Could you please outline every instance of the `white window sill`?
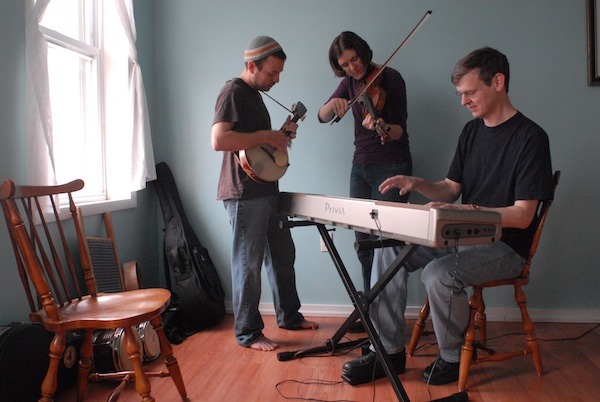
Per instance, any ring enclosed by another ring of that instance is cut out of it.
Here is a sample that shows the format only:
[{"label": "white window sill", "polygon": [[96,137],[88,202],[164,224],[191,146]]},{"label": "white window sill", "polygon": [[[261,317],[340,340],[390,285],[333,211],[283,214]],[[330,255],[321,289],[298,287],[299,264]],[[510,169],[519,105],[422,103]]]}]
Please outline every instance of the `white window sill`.
[{"label": "white window sill", "polygon": [[131,198],[127,199],[115,200],[109,200],[96,202],[84,203],[78,203],[76,202],[82,212],[83,216],[88,216],[101,214],[105,212],[112,212],[120,210],[135,208],[137,205],[137,197],[135,192],[131,193]]}]

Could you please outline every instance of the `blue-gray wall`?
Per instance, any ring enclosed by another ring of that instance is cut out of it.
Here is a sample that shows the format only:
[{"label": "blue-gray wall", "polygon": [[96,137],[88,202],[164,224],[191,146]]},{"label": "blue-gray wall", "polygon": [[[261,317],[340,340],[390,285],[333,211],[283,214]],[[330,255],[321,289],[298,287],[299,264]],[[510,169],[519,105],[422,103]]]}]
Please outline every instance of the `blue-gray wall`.
[{"label": "blue-gray wall", "polygon": [[[0,43],[0,122],[0,180],[11,178],[22,183],[26,178],[26,168],[28,157],[25,148],[26,107],[25,102],[25,33],[24,24],[25,0],[6,0],[0,2],[0,35],[3,39]],[[112,217],[120,255],[122,261],[135,260],[143,270],[142,277],[143,285],[156,286],[161,282],[162,272],[159,266],[160,258],[156,208],[157,202],[153,187],[149,185],[147,189],[137,193],[137,208],[123,211],[112,212]],[[14,256],[3,217],[0,222],[0,325],[15,321],[27,321],[28,306],[17,272]],[[138,34],[146,36],[138,48],[140,60],[145,64],[143,69],[148,78],[148,91],[152,91],[152,62],[153,52],[152,9],[150,6],[150,18],[144,18],[144,22],[138,27]],[[91,236],[105,235],[101,216],[97,215],[85,218],[87,233]]]},{"label": "blue-gray wall", "polygon": [[[282,190],[346,196],[352,150],[352,120],[345,119],[333,126],[318,124],[315,113],[339,82],[328,65],[327,52],[332,39],[343,30],[354,30],[372,46],[375,62],[383,63],[428,9],[434,12],[429,20],[391,63],[406,79],[409,105],[408,127],[415,164],[415,174],[434,180],[444,177],[462,126],[472,117],[455,96],[449,75],[457,59],[480,46],[493,46],[508,55],[512,71],[510,91],[514,106],[546,129],[550,138],[554,168],[564,172],[534,266],[532,281],[527,291],[529,304],[539,318],[553,320],[600,321],[600,298],[595,296],[600,280],[595,223],[600,219],[594,200],[600,199],[599,167],[600,87],[587,86],[585,0],[474,1],[382,0],[367,2],[355,0],[261,0],[255,1],[135,0],[140,56],[151,109],[156,161],[167,161],[174,173],[188,217],[212,256],[230,300],[229,246],[230,232],[224,208],[214,199],[222,155],[210,148],[210,133],[215,99],[224,82],[243,71],[242,54],[246,41],[259,34],[274,36],[289,56],[280,82],[269,93],[288,106],[300,99],[310,111],[290,152],[291,166],[280,183]],[[0,176],[24,177],[24,57],[23,6],[20,0],[0,2],[1,57],[0,62],[0,139]],[[122,258],[140,260],[151,285],[161,281],[160,248],[162,221],[151,185],[138,199],[138,209],[114,213]],[[315,228],[293,229],[297,252],[297,282],[303,305],[333,310],[350,302],[327,253],[321,253]],[[3,228],[0,232],[1,275],[0,288],[1,321],[26,318],[19,311],[5,306],[21,297],[8,239]],[[333,238],[352,276],[359,282],[359,266],[353,253],[353,233],[339,228]],[[492,291],[486,301],[489,307],[513,308],[511,291]],[[417,275],[412,275],[408,306],[418,306],[425,295]],[[288,114],[266,98],[276,127]],[[268,304],[272,297],[265,282],[262,300]],[[93,216],[90,228],[99,227]]]}]

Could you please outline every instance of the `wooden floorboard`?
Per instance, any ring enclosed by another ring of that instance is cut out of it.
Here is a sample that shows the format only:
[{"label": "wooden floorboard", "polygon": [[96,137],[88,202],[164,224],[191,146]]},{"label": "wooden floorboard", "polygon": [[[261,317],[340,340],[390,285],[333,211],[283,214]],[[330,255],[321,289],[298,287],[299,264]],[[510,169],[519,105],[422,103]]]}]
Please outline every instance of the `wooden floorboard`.
[{"label": "wooden floorboard", "polygon": [[[387,378],[355,387],[340,381],[341,368],[344,362],[359,356],[359,349],[339,356],[310,357],[284,362],[277,361],[277,352],[259,352],[237,346],[232,330],[232,316],[228,315],[219,326],[193,335],[179,345],[174,345],[174,351],[182,370],[190,402],[210,401],[245,402],[301,400],[324,401],[398,401]],[[467,391],[470,401],[495,402],[538,401],[574,402],[597,400],[600,392],[600,329],[596,329],[579,339],[572,339],[593,328],[594,324],[572,324],[538,323],[535,328],[540,344],[545,374],[537,377],[530,356],[518,357],[507,361],[473,365],[467,384]],[[421,346],[413,357],[407,358],[407,372],[399,377],[410,401],[428,401],[457,393],[456,384],[441,386],[428,386],[421,379],[421,371],[434,360],[437,352],[433,336],[422,337]],[[265,316],[265,334],[280,343],[279,351],[292,351],[322,345],[332,336],[343,322],[343,318],[315,318],[320,324],[319,330],[289,331],[277,328],[274,316]],[[520,331],[520,323],[488,322],[489,345],[498,349],[524,342],[522,335],[509,335]],[[181,400],[170,378],[151,378],[152,392],[157,401],[176,401]],[[105,401],[116,386],[116,382],[103,381],[90,384],[86,401]],[[129,383],[118,401],[140,401],[135,391],[134,383]],[[75,400],[75,387],[56,397],[56,402],[70,402]],[[165,369],[161,362],[155,361],[143,365],[149,370]],[[358,339],[365,334],[348,334],[348,339]],[[412,329],[413,322],[409,321],[408,329]]]}]

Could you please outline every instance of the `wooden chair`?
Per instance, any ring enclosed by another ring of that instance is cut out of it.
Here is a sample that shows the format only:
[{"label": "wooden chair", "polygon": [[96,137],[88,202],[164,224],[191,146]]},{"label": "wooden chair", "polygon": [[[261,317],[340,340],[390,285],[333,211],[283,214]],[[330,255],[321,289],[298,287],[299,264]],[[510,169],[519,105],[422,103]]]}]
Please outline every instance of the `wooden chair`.
[{"label": "wooden chair", "polygon": [[[81,349],[78,370],[77,400],[83,401],[86,393],[93,353],[93,331],[99,329],[110,329],[122,327],[124,331],[124,347],[133,366],[133,370],[121,374],[135,377],[136,390],[145,402],[152,401],[150,382],[142,369],[140,348],[132,327],[149,320],[159,337],[161,352],[168,370],[160,376],[171,376],[182,399],[186,399],[186,391],[178,363],[163,330],[161,314],[167,307],[171,293],[165,289],[146,289],[104,294],[98,293],[87,245],[82,216],[72,197],[72,193],[83,188],[84,184],[80,179],[58,186],[18,186],[11,180],[5,180],[0,187],[0,200],[15,254],[18,270],[29,304],[31,321],[41,323],[45,329],[55,334],[49,349],[50,363],[41,387],[41,402],[50,402],[57,388],[57,371],[66,346],[66,332],[84,331],[84,340]],[[59,199],[68,205],[67,211],[59,211]],[[70,240],[69,235],[77,240]]]},{"label": "wooden chair", "polygon": [[[522,287],[528,284],[532,261],[537,249],[544,225],[553,200],[546,200],[539,203],[535,219],[537,225],[532,244],[521,275],[517,278],[492,281],[473,286],[471,295],[469,299],[470,317],[464,336],[464,342],[461,350],[458,387],[459,391],[464,391],[471,364],[492,361],[501,361],[517,356],[532,355],[537,375],[541,375],[543,371],[538,342],[534,333],[534,327],[526,306],[526,297]],[[506,285],[513,285],[515,300],[520,309],[526,344],[523,350],[499,353],[487,346],[485,303],[483,299],[483,289]],[[429,315],[429,303],[427,297],[414,327],[409,345],[407,349],[407,354],[412,356],[425,329],[425,321]],[[560,171],[555,171],[553,178],[553,188],[555,192],[560,176]],[[488,355],[481,357],[473,358],[476,348],[486,351]]]}]

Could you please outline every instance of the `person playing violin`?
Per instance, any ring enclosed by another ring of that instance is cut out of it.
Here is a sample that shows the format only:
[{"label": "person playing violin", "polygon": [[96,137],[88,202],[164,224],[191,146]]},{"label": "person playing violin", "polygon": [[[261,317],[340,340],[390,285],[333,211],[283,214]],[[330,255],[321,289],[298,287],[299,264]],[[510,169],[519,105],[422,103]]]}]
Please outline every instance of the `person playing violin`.
[{"label": "person playing violin", "polygon": [[[401,202],[407,202],[409,194],[400,195],[396,192],[381,194],[378,187],[387,177],[398,175],[412,175],[412,161],[406,127],[407,115],[407,101],[405,83],[401,73],[387,66],[381,72],[379,66],[372,62],[373,53],[367,42],[353,32],[346,31],[334,38],[329,50],[329,62],[335,75],[343,78],[337,88],[319,111],[318,118],[322,124],[343,117],[349,110],[349,104],[361,89],[375,79],[358,102],[354,102],[351,107],[354,120],[354,142],[355,146],[350,177],[350,197]],[[356,253],[361,264],[365,292],[370,288],[373,257],[373,250],[360,250]],[[356,241],[373,239],[371,235],[356,232]]]}]

